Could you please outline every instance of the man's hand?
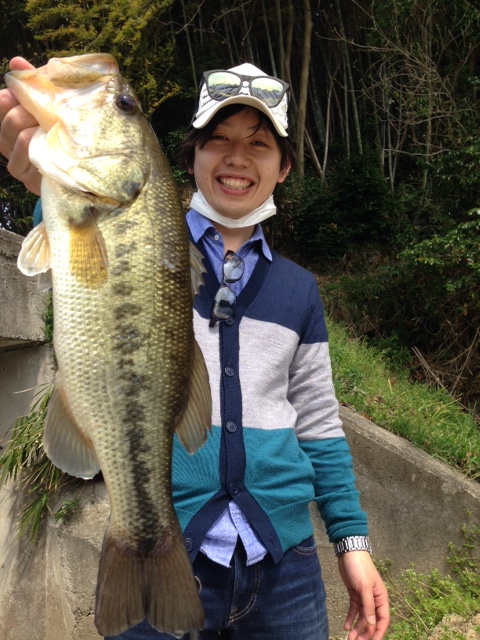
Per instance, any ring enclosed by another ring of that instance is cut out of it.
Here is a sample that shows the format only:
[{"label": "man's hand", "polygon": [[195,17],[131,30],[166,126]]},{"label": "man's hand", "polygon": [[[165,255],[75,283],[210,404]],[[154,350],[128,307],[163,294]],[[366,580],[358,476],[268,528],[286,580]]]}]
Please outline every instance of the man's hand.
[{"label": "man's hand", "polygon": [[[38,195],[40,194],[41,175],[36,168],[30,162],[28,154],[29,144],[38,124],[34,117],[21,107],[11,91],[3,88],[0,92],[0,153],[8,159],[7,168],[11,175],[22,182],[27,189]],[[16,70],[33,69],[32,65],[23,58],[15,57],[10,62],[10,70]]]},{"label": "man's hand", "polygon": [[345,623],[345,629],[349,631],[348,640],[381,640],[386,632],[389,622],[389,607],[387,590],[368,552],[364,551],[352,551],[344,554],[338,558],[340,574],[349,594],[350,604]]}]

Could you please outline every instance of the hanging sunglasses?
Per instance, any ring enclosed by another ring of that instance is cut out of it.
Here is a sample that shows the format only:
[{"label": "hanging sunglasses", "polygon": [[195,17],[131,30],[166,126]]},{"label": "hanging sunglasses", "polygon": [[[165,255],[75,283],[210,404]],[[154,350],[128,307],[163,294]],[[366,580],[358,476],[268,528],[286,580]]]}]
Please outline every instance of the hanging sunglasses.
[{"label": "hanging sunglasses", "polygon": [[225,255],[222,268],[222,282],[214,298],[211,311],[211,318],[209,324],[210,327],[214,327],[217,321],[222,320],[227,320],[233,316],[233,312],[236,304],[236,296],[232,290],[226,284],[231,284],[240,280],[244,272],[244,262],[239,256],[229,249]]},{"label": "hanging sunglasses", "polygon": [[240,75],[234,72],[226,70],[211,70],[204,73],[203,78],[209,95],[213,100],[221,101],[233,96],[239,95],[244,87],[248,87],[249,94],[264,103],[267,107],[271,108],[276,106],[280,103],[288,89],[289,85],[280,79],[269,76],[263,76],[253,77]]}]

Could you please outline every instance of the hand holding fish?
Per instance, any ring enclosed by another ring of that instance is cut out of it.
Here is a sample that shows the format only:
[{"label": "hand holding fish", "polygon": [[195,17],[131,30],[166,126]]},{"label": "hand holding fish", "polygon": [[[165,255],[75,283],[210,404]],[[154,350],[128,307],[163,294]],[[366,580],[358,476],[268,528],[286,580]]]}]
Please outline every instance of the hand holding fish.
[{"label": "hand holding fish", "polygon": [[[36,194],[40,194],[41,175],[36,167],[31,164],[28,153],[29,144],[38,125],[36,119],[20,105],[10,89],[2,89],[0,93],[0,153],[8,159],[8,170],[12,176],[21,181],[27,189]],[[34,68],[29,62],[20,57],[15,57],[10,62],[10,69],[20,71]]]}]

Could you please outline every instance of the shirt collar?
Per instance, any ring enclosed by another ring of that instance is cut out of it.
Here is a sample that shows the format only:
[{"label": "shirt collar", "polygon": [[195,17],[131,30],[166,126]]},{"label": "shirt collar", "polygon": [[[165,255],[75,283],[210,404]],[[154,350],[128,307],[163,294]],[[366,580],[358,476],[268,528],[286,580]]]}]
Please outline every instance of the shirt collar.
[{"label": "shirt collar", "polygon": [[[211,234],[218,233],[210,220],[193,209],[190,209],[186,216],[186,221],[192,237],[195,243],[196,243],[207,234]],[[266,241],[262,228],[260,224],[256,224],[252,235],[249,239],[243,246],[244,246],[258,242],[261,248],[263,254],[271,263],[272,259],[272,253]]]}]

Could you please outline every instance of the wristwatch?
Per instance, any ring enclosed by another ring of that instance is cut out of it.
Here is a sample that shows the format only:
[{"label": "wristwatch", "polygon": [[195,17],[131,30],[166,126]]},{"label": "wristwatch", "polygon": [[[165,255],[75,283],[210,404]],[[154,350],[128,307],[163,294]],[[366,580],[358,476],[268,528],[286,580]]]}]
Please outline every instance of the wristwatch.
[{"label": "wristwatch", "polygon": [[350,536],[339,540],[333,543],[335,555],[338,557],[348,552],[353,551],[366,551],[370,554],[372,554],[372,550],[368,536]]}]

